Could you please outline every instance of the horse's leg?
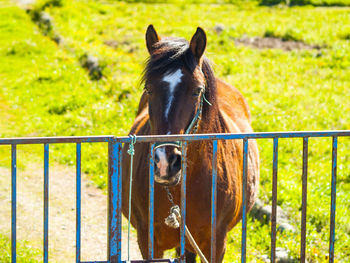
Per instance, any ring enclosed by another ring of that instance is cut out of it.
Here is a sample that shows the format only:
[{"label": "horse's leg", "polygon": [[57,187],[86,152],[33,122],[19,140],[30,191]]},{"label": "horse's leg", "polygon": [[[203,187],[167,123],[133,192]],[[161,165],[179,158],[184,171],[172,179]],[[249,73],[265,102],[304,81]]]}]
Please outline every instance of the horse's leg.
[{"label": "horse's leg", "polygon": [[[216,253],[215,262],[217,263],[221,263],[223,260],[226,249],[226,231],[225,233],[217,234],[216,245]],[[210,263],[211,260],[211,249],[210,238],[201,249],[202,252],[206,258]],[[202,263],[204,262],[202,261],[201,261]]]},{"label": "horse's leg", "polygon": [[[148,233],[147,224],[146,226],[137,228],[137,232],[138,242],[139,246],[143,259],[148,259]],[[153,254],[153,258],[155,259],[162,258],[163,256],[164,251],[159,248],[156,241],[156,236],[154,242]]]},{"label": "horse's leg", "polygon": [[148,257],[148,235],[147,226],[143,227],[138,227],[137,230],[137,239],[141,254],[142,254],[143,259],[147,259]]},{"label": "horse's leg", "polygon": [[220,263],[221,262],[223,261],[224,256],[226,249],[226,232],[222,235],[217,236],[216,245],[216,262]]},{"label": "horse's leg", "polygon": [[[186,263],[195,263],[196,261],[196,254],[191,252],[187,250],[185,250]],[[178,246],[176,249],[176,253],[179,258],[180,256],[180,249]]]},{"label": "horse's leg", "polygon": [[216,256],[218,260],[217,262],[222,262],[223,260],[226,249],[226,241],[224,245],[222,248],[219,252],[219,254],[217,250],[217,254]]}]

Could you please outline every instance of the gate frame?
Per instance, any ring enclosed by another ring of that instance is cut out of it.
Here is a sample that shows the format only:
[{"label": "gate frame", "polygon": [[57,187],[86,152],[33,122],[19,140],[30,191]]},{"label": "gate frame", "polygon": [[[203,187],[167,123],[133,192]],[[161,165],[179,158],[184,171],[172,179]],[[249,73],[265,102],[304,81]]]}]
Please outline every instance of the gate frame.
[{"label": "gate frame", "polygon": [[[86,136],[15,138],[0,138],[0,145],[11,145],[11,256],[12,262],[16,262],[16,207],[17,145],[30,144],[44,144],[44,236],[43,253],[44,263],[48,262],[48,246],[49,174],[49,144],[62,143],[76,143],[76,261],[81,263],[126,262],[121,260],[121,213],[122,169],[122,144],[131,142],[131,137],[116,137],[112,135],[105,136]],[[335,223],[336,201],[336,182],[338,137],[350,137],[350,130],[340,130],[336,131],[307,131],[285,132],[271,132],[216,134],[161,135],[137,136],[137,143],[150,143],[153,150],[155,142],[162,142],[181,141],[185,143],[202,140],[212,141],[214,145],[213,150],[213,156],[216,156],[217,146],[217,140],[243,139],[243,204],[242,227],[241,262],[246,263],[246,199],[248,144],[250,139],[273,139],[273,167],[271,233],[271,253],[270,258],[271,262],[275,262],[276,236],[277,181],[278,155],[278,140],[282,138],[303,138],[302,199],[301,245],[300,252],[300,261],[305,263],[306,233],[307,177],[308,161],[308,139],[314,137],[332,137],[332,171],[331,194],[329,251],[329,262],[334,263]],[[81,224],[81,143],[103,143],[108,143],[108,226],[107,255],[108,261],[80,261]],[[154,209],[153,203],[149,206],[150,211],[149,248],[150,260],[133,260],[130,262],[166,262],[173,263],[179,261],[176,259],[153,259],[153,219]],[[212,213],[211,222],[216,222],[216,158],[213,158],[213,176],[212,205],[211,209]],[[154,197],[154,172],[150,168],[150,203]],[[185,230],[181,227],[181,255],[183,255],[185,247]],[[181,208],[185,206],[186,200],[185,191],[186,183],[183,179]],[[214,255],[215,247],[215,238],[212,234],[211,247],[211,251]],[[215,224],[212,224],[212,233],[216,231]],[[211,262],[215,261],[215,257],[211,256]],[[186,215],[182,210],[183,221]],[[151,163],[154,157],[150,156]],[[185,262],[182,256],[180,261]]]}]

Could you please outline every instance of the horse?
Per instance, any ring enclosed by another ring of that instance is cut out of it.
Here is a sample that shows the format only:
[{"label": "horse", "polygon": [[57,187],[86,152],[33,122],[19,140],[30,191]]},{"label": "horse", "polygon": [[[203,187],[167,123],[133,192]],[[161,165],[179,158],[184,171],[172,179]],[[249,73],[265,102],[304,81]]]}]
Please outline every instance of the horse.
[{"label": "horse", "polygon": [[[204,55],[207,43],[206,34],[202,28],[198,27],[190,42],[182,38],[168,37],[160,38],[153,25],[149,25],[145,34],[147,48],[150,55],[143,74],[144,89],[139,104],[136,118],[129,133],[135,135],[160,135],[192,133],[237,133],[252,132],[250,111],[246,100],[236,88],[215,77],[210,62]],[[210,260],[211,220],[211,176],[213,148],[211,141],[198,141],[187,144],[186,225],[206,258]],[[218,141],[217,152],[217,189],[216,262],[222,262],[226,248],[226,234],[242,219],[242,186],[243,144],[242,140]],[[169,215],[170,205],[164,186],[167,186],[176,204],[180,204],[181,183],[181,149],[177,144],[172,143],[160,145],[154,150],[154,178],[155,182],[154,209],[154,258],[162,258],[165,250],[176,248],[179,255],[180,238],[179,229],[173,229],[164,224],[164,219]],[[136,229],[139,248],[144,259],[148,258],[149,169],[150,143],[135,143],[131,205],[131,224]],[[259,175],[259,154],[256,140],[249,140],[248,153],[247,188],[247,212],[251,209],[258,193]],[[130,157],[127,152],[128,144],[124,144],[122,156],[122,213],[128,215],[130,165]],[[195,262],[196,252],[187,239],[185,250],[186,262]],[[200,112],[199,118],[195,118],[196,112]]]}]

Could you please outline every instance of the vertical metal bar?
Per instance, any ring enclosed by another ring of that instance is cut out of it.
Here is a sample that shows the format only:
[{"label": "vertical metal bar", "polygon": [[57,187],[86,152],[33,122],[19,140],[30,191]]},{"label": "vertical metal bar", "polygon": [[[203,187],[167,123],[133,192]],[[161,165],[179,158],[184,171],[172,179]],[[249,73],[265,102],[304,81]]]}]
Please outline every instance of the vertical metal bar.
[{"label": "vertical metal bar", "polygon": [[44,263],[48,263],[48,236],[49,226],[48,222],[49,218],[49,144],[44,144],[44,239],[43,243],[44,249],[43,255],[44,259]]},{"label": "vertical metal bar", "polygon": [[16,213],[16,204],[17,200],[16,196],[17,184],[17,164],[16,159],[17,155],[16,148],[16,144],[12,144],[11,147],[11,215],[11,262],[14,263],[16,262]]},{"label": "vertical metal bar", "polygon": [[148,234],[149,232],[148,241],[148,258],[149,260],[153,259],[154,255],[154,158],[153,160],[154,154],[154,144],[151,145],[150,155],[150,159],[149,178],[149,225]]},{"label": "vertical metal bar", "polygon": [[303,140],[303,162],[302,183],[302,211],[301,232],[301,243],[300,258],[302,263],[305,263],[306,240],[306,227],[307,207],[307,183],[308,163],[308,137],[304,137]]},{"label": "vertical metal bar", "polygon": [[81,143],[77,143],[76,146],[76,263],[79,263],[81,259]]},{"label": "vertical metal bar", "polygon": [[338,138],[335,136],[333,136],[332,151],[332,184],[331,182],[332,187],[331,192],[331,201],[330,222],[330,231],[329,252],[329,262],[332,263],[334,262],[334,253],[335,233],[335,222],[336,202],[336,185],[337,165],[337,149],[338,145],[337,144]]},{"label": "vertical metal bar", "polygon": [[117,263],[121,262],[122,247],[122,144],[118,142],[118,153],[117,151],[118,157],[118,163],[117,161],[118,173],[117,180],[118,180],[117,201],[117,220],[115,228],[117,228],[117,244],[114,245],[117,247],[116,261],[119,262]]},{"label": "vertical metal bar", "polygon": [[217,140],[213,140],[213,146],[212,167],[212,185],[211,198],[212,196],[211,203],[211,262],[214,263],[216,262],[216,216],[217,196],[217,152],[218,144]]},{"label": "vertical metal bar", "polygon": [[276,251],[276,226],[277,206],[277,184],[278,164],[278,138],[275,137],[273,140],[273,175],[272,196],[272,207],[271,228],[271,263],[275,263],[276,261],[276,255],[275,257]]},{"label": "vertical metal bar", "polygon": [[246,198],[247,192],[246,194],[247,188],[247,180],[248,150],[248,139],[244,137],[243,142],[243,159],[242,188],[242,206],[243,204],[242,213],[242,228],[241,249],[241,262],[244,263],[246,262],[246,227],[247,223],[246,221],[246,217],[247,207],[246,209],[247,202]]},{"label": "vertical metal bar", "polygon": [[186,220],[186,187],[187,167],[187,142],[183,142],[182,145],[182,158],[181,162],[182,168],[181,167],[183,179],[182,177],[181,194],[181,215],[180,236],[180,261],[181,263],[185,263],[186,262],[185,253],[185,234],[186,228],[185,230]]},{"label": "vertical metal bar", "polygon": [[109,262],[121,262],[121,237],[122,239],[121,230],[121,204],[122,182],[122,143],[116,143],[114,139],[109,142],[109,154],[108,161],[109,165],[108,186],[108,241],[108,258]]}]

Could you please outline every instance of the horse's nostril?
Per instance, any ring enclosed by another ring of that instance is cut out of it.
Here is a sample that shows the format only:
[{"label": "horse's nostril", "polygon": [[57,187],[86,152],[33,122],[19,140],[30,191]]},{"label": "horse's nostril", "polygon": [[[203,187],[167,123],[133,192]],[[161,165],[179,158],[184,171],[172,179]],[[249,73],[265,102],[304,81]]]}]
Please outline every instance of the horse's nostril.
[{"label": "horse's nostril", "polygon": [[175,172],[173,173],[177,173],[181,168],[181,155],[179,154],[172,154],[169,158],[170,167],[170,171]]}]

